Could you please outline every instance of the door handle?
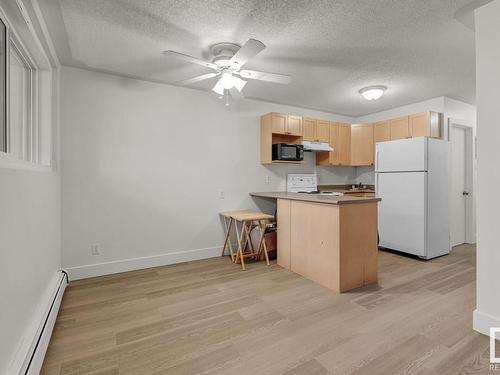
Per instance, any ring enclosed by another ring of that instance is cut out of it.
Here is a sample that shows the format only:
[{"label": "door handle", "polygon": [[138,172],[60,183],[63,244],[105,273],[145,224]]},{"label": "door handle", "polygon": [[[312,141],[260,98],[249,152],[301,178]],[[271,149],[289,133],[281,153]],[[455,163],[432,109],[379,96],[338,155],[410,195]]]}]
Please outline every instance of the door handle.
[{"label": "door handle", "polygon": [[469,194],[469,192],[465,191],[464,190],[462,194],[464,195],[462,196],[468,196]]}]

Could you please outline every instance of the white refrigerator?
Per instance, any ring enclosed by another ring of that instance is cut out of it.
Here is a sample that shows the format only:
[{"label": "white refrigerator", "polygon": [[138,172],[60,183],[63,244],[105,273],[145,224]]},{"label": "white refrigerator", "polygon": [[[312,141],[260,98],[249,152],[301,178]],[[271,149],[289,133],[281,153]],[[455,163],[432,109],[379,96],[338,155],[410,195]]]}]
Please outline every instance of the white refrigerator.
[{"label": "white refrigerator", "polygon": [[378,220],[380,247],[391,249],[415,255],[425,259],[429,259],[448,254],[450,250],[449,197],[449,142],[438,139],[424,137],[414,138],[377,143],[375,159],[375,182],[377,196],[382,199],[379,205]]}]

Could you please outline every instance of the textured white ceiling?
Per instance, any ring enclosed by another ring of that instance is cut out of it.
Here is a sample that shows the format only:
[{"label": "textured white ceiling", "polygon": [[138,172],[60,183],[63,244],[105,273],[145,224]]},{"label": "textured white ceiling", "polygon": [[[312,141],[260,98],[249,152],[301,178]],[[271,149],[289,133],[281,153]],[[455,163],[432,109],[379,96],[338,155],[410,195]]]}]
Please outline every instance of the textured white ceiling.
[{"label": "textured white ceiling", "polygon": [[[61,62],[66,65],[84,67],[152,80],[172,83],[207,72],[206,68],[181,62],[161,55],[160,51],[170,49],[207,59],[210,45],[220,42],[234,42],[242,45],[249,37],[259,39],[268,47],[248,64],[247,68],[293,75],[293,82],[287,86],[250,80],[244,90],[247,97],[357,116],[433,97],[445,95],[471,103],[475,101],[475,57],[473,31],[455,18],[456,14],[471,6],[472,0],[317,0],[313,1],[239,0],[41,0],[40,4]],[[386,95],[379,101],[367,102],[357,93],[361,87],[378,84],[389,86]],[[193,84],[195,88],[208,89],[214,84],[214,80]]]}]

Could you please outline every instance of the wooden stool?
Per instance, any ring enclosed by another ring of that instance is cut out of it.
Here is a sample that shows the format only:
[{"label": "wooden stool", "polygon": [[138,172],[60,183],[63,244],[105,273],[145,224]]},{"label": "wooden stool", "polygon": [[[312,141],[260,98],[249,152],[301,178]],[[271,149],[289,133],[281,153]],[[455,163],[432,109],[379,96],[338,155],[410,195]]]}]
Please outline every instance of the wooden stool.
[{"label": "wooden stool", "polygon": [[[264,222],[274,220],[274,216],[250,210],[239,210],[219,213],[223,217],[226,231],[224,243],[221,254],[223,257],[227,245],[229,249],[232,261],[236,263],[240,260],[242,269],[245,270],[244,258],[254,257],[261,252],[262,246],[266,258],[267,264],[270,264],[268,259],[267,248],[264,238],[267,224]],[[255,221],[260,228],[260,236],[257,251],[254,251],[250,236],[250,229]],[[231,243],[230,236],[231,226],[234,221],[238,244],[238,248],[235,257],[234,255]],[[248,245],[249,250],[248,252],[244,252]],[[238,223],[240,223],[240,228],[238,228]]]}]

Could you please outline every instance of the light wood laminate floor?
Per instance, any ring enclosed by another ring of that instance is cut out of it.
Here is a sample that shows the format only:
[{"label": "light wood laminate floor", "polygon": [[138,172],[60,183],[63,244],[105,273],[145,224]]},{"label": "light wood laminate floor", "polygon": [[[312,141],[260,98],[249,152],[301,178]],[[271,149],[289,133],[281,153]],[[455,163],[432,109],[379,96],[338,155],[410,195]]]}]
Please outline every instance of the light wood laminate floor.
[{"label": "light wood laminate floor", "polygon": [[475,306],[475,247],[463,245],[454,249],[451,255],[427,262],[386,252],[379,252],[379,285],[363,288],[343,294],[337,294],[274,264],[268,267],[263,263],[250,263],[245,273],[226,258],[217,258],[72,282],[66,291],[41,374],[225,374],[229,375],[260,374],[316,375],[323,374],[440,374],[472,374],[489,373],[489,339],[472,330],[472,312]]}]

